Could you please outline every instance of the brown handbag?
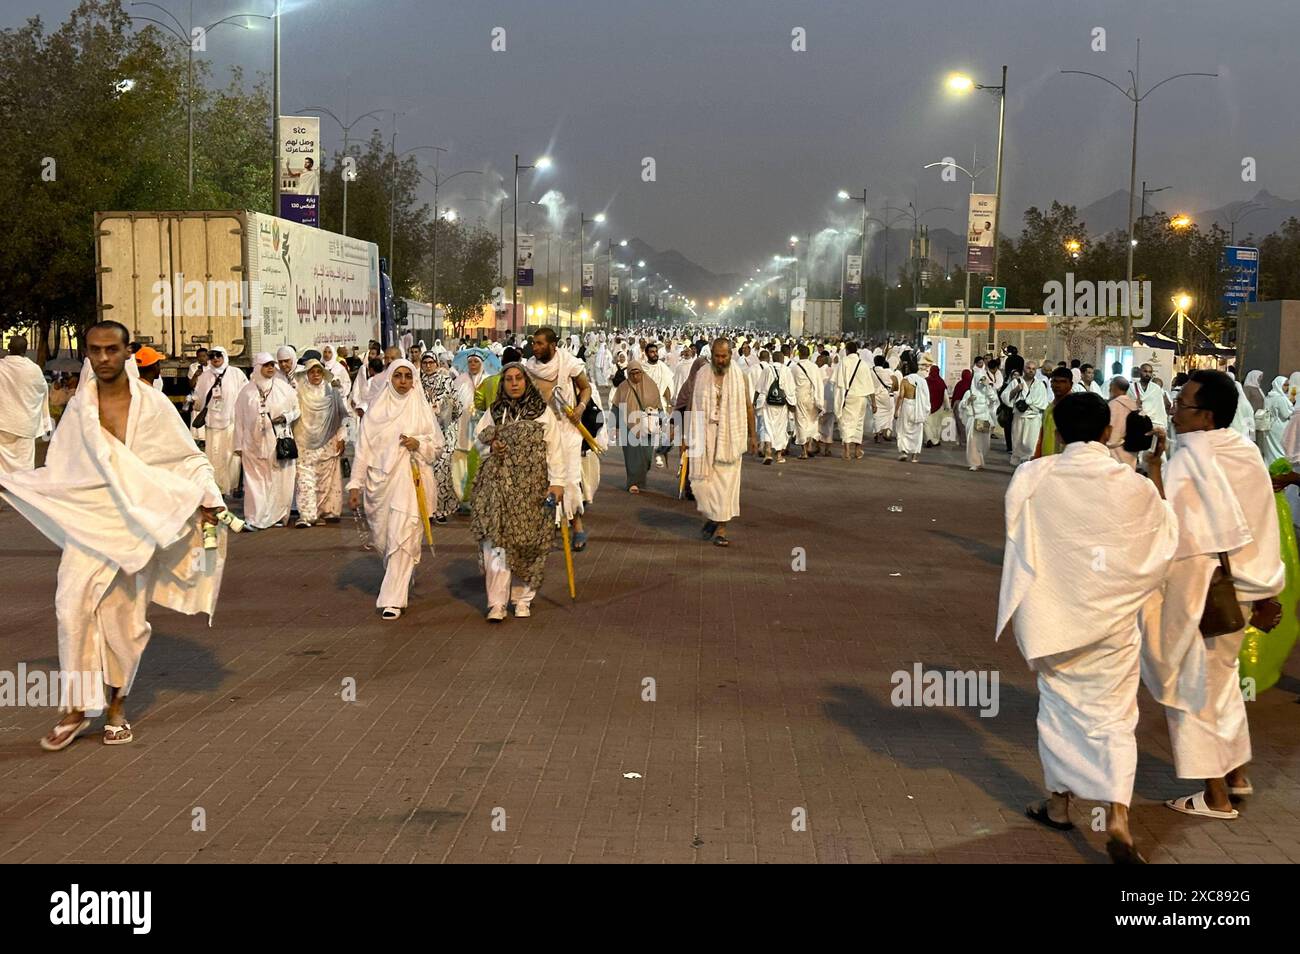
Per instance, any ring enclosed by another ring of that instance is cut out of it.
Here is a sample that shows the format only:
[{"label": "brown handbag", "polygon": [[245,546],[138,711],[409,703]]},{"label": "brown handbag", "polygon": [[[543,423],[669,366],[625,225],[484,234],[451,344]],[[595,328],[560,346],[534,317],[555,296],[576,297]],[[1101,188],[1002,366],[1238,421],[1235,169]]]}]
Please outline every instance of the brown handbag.
[{"label": "brown handbag", "polygon": [[1234,581],[1226,552],[1219,552],[1219,566],[1215,568],[1207,591],[1205,604],[1199,627],[1203,638],[1211,638],[1242,631],[1246,624],[1237,597]]}]

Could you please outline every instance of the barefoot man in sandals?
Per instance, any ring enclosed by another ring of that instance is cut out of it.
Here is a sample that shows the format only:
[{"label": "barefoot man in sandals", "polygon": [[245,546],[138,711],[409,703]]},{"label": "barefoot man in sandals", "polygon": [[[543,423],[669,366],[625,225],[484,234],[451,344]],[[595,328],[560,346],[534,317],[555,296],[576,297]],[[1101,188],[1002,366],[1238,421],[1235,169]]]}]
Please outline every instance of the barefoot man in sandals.
[{"label": "barefoot man in sandals", "polygon": [[689,408],[685,424],[688,473],[699,511],[707,518],[701,532],[706,541],[711,538],[716,546],[729,546],[725,524],[739,515],[742,456],[745,451],[756,454],[758,445],[754,407],[749,395],[743,370],[731,362],[731,344],[726,338],[718,338],[712,343],[709,362],[694,372]]},{"label": "barefoot man in sandals", "polygon": [[1060,832],[1074,828],[1068,809],[1074,796],[1107,805],[1108,852],[1116,863],[1142,863],[1127,823],[1137,764],[1136,732],[1141,645],[1138,618],[1146,600],[1164,581],[1174,554],[1177,521],[1152,484],[1112,458],[1106,444],[1110,428],[1109,406],[1097,395],[1080,393],[1061,398],[1056,413],[1058,432],[1066,445],[1062,453],[1024,463],[1015,473],[1005,496],[1006,538],[996,637],[1010,621],[1019,648],[1037,678],[1039,697],[1037,724],[1040,757],[1049,798],[1025,810],[1030,819]]},{"label": "barefoot man in sandals", "polygon": [[[203,528],[215,526],[224,505],[210,462],[196,446],[186,425],[164,394],[140,382],[133,364],[128,366],[130,332],[121,324],[108,320],[91,326],[83,339],[88,357],[76,395],[68,404],[41,469],[0,475],[0,494],[62,550],[55,599],[62,685],[69,686],[72,674],[101,674],[108,698],[103,743],[116,746],[134,740],[124,706],[152,631],[145,615],[150,602],[187,614],[213,614],[224,561],[225,533],[217,534],[205,549]],[[61,751],[91,724],[88,715],[103,707],[104,698],[83,691],[77,699],[64,692],[59,702],[64,717],[40,742],[47,751]]]}]

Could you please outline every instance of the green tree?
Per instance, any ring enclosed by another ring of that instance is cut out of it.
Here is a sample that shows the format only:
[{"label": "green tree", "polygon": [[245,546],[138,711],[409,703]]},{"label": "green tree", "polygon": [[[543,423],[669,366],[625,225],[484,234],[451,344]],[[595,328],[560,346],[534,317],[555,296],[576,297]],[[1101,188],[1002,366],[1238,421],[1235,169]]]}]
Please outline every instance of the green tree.
[{"label": "green tree", "polygon": [[153,25],[136,31],[119,0],[83,0],[63,25],[49,34],[39,17],[0,34],[0,129],[5,129],[10,161],[0,166],[0,257],[0,327],[27,327],[35,332],[38,360],[44,361],[51,330],[63,326],[71,337],[96,319],[94,216],[95,211],[206,208],[228,209],[269,208],[271,151],[269,108],[264,82],[245,92],[242,74],[236,69],[226,90],[210,91],[205,64],[196,64],[195,113],[195,193],[189,196],[186,183],[186,51]]}]

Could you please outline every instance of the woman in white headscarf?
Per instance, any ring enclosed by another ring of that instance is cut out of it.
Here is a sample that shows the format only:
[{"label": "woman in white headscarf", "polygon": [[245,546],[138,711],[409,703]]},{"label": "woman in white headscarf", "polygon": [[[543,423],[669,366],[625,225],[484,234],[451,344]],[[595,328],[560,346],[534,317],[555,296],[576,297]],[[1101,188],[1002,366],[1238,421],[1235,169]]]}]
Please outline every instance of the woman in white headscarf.
[{"label": "woman in white headscarf", "polygon": [[331,383],[336,383],[338,387],[342,389],[345,394],[350,390],[351,378],[343,358],[342,349],[326,343],[322,349],[321,363],[331,377]]},{"label": "woman in white headscarf", "polygon": [[1293,414],[1293,406],[1289,396],[1287,378],[1279,375],[1273,379],[1272,387],[1266,396],[1264,410],[1267,420],[1267,428],[1257,430],[1257,442],[1266,465],[1285,456],[1282,439],[1287,423]]},{"label": "woman in white headscarf", "polygon": [[194,391],[194,420],[201,420],[205,431],[205,453],[213,467],[217,485],[223,494],[232,494],[240,481],[240,460],[234,453],[234,408],[239,395],[248,382],[248,377],[240,368],[230,366],[227,348],[216,346],[209,350],[209,366],[199,374]]},{"label": "woman in white headscarf", "polygon": [[399,359],[390,364],[386,382],[362,419],[351,479],[348,484],[349,506],[355,510],[363,504],[375,549],[384,556],[385,573],[376,602],[385,620],[397,620],[407,605],[423,539],[419,500],[412,472],[412,461],[418,468],[426,507],[431,511],[437,492],[431,467],[443,447],[442,433],[417,381],[418,373],[410,361]]},{"label": "woman in white headscarf", "polygon": [[290,425],[300,416],[295,390],[282,378],[275,357],[263,351],[254,357],[253,379],[241,390],[235,406],[234,443],[235,452],[240,455],[244,472],[244,520],[250,530],[265,529],[278,524],[287,524],[293,499],[296,467],[293,459],[277,460],[277,439],[291,436]]},{"label": "woman in white headscarf", "polygon": [[299,518],[296,525],[301,528],[309,527],[320,520],[338,522],[342,508],[341,454],[345,446],[347,410],[342,390],[333,385],[333,376],[321,362],[311,358],[297,374],[297,392],[300,415],[293,428],[299,452],[296,469]]},{"label": "woman in white headscarf", "polygon": [[980,366],[975,369],[970,387],[960,399],[958,411],[964,422],[966,434],[966,458],[970,471],[983,470],[989,449],[992,429],[996,422],[995,413],[999,403],[998,395],[990,380],[986,369]]}]

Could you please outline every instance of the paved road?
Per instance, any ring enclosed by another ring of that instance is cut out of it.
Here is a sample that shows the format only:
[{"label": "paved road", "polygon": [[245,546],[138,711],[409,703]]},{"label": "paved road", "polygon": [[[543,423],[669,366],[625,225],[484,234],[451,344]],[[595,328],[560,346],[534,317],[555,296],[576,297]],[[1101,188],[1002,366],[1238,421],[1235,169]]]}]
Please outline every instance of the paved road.
[{"label": "paved road", "polygon": [[[657,471],[645,497],[623,494],[621,458],[612,452],[590,521],[591,545],[578,559],[578,603],[569,604],[557,553],[532,618],[490,627],[466,520],[438,530],[438,556],[421,564],[412,610],[397,623],[381,623],[372,607],[382,571],[349,524],[236,537],[215,625],[155,609],[155,631],[131,703],[137,741],[114,749],[86,737],[61,754],[43,754],[35,742],[53,721],[49,709],[0,708],[0,862],[298,861],[675,862],[1104,862],[1104,835],[1085,829],[1067,837],[1039,829],[1021,815],[1042,784],[1034,734],[1035,688],[1013,642],[992,641],[1002,537],[1001,498],[1007,471],[969,474],[956,451],[927,452],[921,465],[903,464],[869,443],[864,462],[827,459],[745,468],[742,511],[728,551],[699,542],[695,509],[668,496],[673,478]],[[1156,862],[1300,862],[1300,680],[1294,663],[1287,680],[1250,707],[1260,792],[1234,824],[1185,819],[1159,804],[1191,789],[1174,778],[1164,720],[1144,692],[1134,832]],[[0,513],[0,570],[6,610],[0,622],[0,668],[57,665],[52,604],[57,551],[11,511]],[[983,719],[975,708],[893,707],[891,675],[919,663],[927,670],[996,670],[1000,676],[1000,711]],[[347,678],[356,680],[357,701],[340,698]],[[655,701],[643,701],[647,679],[654,679]]]}]

